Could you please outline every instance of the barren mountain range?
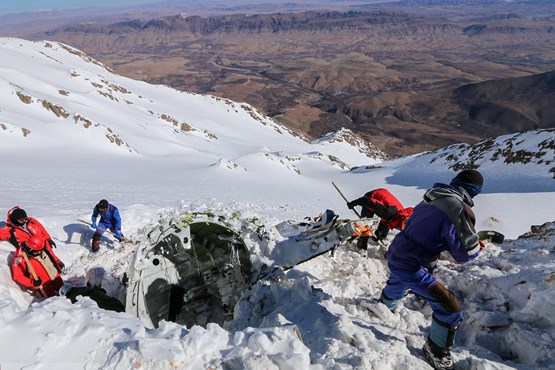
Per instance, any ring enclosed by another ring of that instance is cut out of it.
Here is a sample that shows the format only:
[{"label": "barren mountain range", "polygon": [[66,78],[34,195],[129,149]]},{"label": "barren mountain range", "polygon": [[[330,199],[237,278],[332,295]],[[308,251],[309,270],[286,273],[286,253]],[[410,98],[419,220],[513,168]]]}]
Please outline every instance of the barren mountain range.
[{"label": "barren mountain range", "polygon": [[285,125],[314,139],[343,127],[349,128],[392,156],[406,155],[459,142],[472,143],[487,137],[531,129],[554,127],[555,71],[555,43],[555,6],[543,1],[530,2],[527,11],[541,10],[543,17],[507,12],[524,8],[523,3],[504,5],[496,1],[470,7],[450,7],[447,2],[417,2],[380,5],[380,10],[291,12],[267,14],[232,14],[208,16],[166,16],[153,19],[132,19],[111,24],[91,23],[74,24],[34,34],[28,38],[61,41],[82,50],[123,75],[188,91],[211,94],[249,103]]}]

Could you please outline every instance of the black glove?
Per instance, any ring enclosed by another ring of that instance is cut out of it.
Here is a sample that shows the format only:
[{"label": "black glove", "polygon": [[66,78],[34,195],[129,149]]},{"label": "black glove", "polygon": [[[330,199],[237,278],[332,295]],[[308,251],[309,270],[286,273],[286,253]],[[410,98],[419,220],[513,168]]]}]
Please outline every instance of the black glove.
[{"label": "black glove", "polygon": [[42,285],[42,280],[39,278],[35,279],[37,280],[33,280],[33,285],[34,287],[38,287]]},{"label": "black glove", "polygon": [[56,244],[55,243],[52,239],[48,239],[48,242],[52,248],[56,248]]},{"label": "black glove", "polygon": [[58,265],[58,272],[61,273],[65,273],[65,265],[61,260]]},{"label": "black glove", "polygon": [[358,198],[347,203],[347,205],[349,209],[353,209],[356,206],[360,206],[364,208],[365,207],[367,207],[367,200],[364,196],[359,198]]}]

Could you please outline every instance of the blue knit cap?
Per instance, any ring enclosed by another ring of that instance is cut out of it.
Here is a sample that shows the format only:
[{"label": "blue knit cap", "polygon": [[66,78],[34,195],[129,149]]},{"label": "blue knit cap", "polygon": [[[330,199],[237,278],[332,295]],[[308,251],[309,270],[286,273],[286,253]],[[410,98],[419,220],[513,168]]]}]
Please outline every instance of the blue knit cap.
[{"label": "blue knit cap", "polygon": [[472,198],[481,193],[484,180],[482,175],[479,171],[475,170],[463,170],[451,181],[450,186],[459,186],[464,188]]}]

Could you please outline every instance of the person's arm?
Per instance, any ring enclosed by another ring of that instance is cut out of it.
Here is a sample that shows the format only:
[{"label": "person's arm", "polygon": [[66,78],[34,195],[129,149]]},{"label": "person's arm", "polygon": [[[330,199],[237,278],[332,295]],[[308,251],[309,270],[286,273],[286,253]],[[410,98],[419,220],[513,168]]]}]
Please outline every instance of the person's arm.
[{"label": "person's arm", "polygon": [[32,234],[37,235],[45,239],[46,240],[50,240],[51,238],[50,234],[49,234],[41,223],[37,220],[33,218],[32,217],[29,221],[28,226],[27,226],[29,230]]},{"label": "person's arm", "polygon": [[23,257],[19,251],[17,251],[11,264],[12,279],[19,284],[29,288],[35,288],[34,284],[34,278],[29,274],[27,265]]},{"label": "person's arm", "polygon": [[122,220],[118,209],[116,207],[113,214],[113,216],[116,222],[116,230],[121,231],[122,227]]},{"label": "person's arm", "polygon": [[47,241],[45,244],[45,248],[46,252],[51,259],[58,271],[61,272],[65,266],[62,262],[57,256],[54,252],[52,247],[51,246]]},{"label": "person's arm", "polygon": [[91,227],[94,229],[96,229],[97,225],[96,221],[99,213],[96,207],[95,208],[94,206],[93,211],[91,218]]},{"label": "person's arm", "polygon": [[475,258],[480,254],[480,247],[479,238],[474,227],[475,218],[473,212],[469,206],[465,205],[461,205],[459,212],[459,216],[453,224],[450,239],[450,253],[457,262],[461,263],[466,262]]},{"label": "person's arm", "polygon": [[366,197],[363,196],[363,197],[358,198],[351,201],[347,203],[347,205],[349,209],[353,209],[356,206],[362,206],[364,209],[366,202]]},{"label": "person's arm", "polygon": [[6,240],[10,238],[10,231],[8,226],[5,226],[0,228],[0,240]]}]

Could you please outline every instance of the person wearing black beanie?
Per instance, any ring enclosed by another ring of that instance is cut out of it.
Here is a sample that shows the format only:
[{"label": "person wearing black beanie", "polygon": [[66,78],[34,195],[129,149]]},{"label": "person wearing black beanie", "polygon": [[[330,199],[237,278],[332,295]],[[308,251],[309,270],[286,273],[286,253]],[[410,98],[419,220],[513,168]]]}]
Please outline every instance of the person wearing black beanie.
[{"label": "person wearing black beanie", "polygon": [[109,202],[105,199],[101,199],[103,200],[100,200],[96,206],[96,207],[99,211],[106,210],[107,210],[109,206]]},{"label": "person wearing black beanie", "polygon": [[14,224],[20,226],[24,225],[28,218],[27,215],[26,211],[20,208],[17,208],[13,210],[9,216],[9,220]]},{"label": "person wearing black beanie", "polygon": [[7,225],[1,228],[0,229],[0,240],[8,240],[15,248],[19,248],[21,244],[27,241],[32,235],[36,235],[44,239],[48,243],[50,247],[54,248],[57,246],[49,234],[41,223],[36,219],[28,216],[26,211],[18,206],[15,206],[8,211],[7,218]]},{"label": "person wearing black beanie", "polygon": [[[94,254],[99,250],[101,238],[105,231],[111,231],[119,242],[125,239],[122,233],[122,220],[118,209],[115,205],[111,204],[105,199],[101,199],[95,206],[91,218],[91,226],[95,231],[92,238],[91,246],[91,250]],[[100,220],[97,225],[98,216]]]},{"label": "person wearing black beanie", "polygon": [[476,170],[463,170],[456,175],[451,182],[450,185],[455,187],[459,186],[465,189],[472,198],[481,193],[484,182],[484,178],[480,172]]},{"label": "person wearing black beanie", "polygon": [[409,290],[426,301],[431,305],[433,313],[430,333],[423,347],[423,351],[429,360],[436,368],[453,369],[455,364],[450,352],[450,347],[454,344],[455,334],[464,317],[461,303],[453,293],[433,276],[436,264],[441,253],[448,252],[456,262],[463,263],[476,258],[483,247],[475,229],[475,216],[472,209],[474,204],[473,198],[481,192],[484,184],[484,178],[480,172],[474,169],[459,171],[449,184],[437,183],[424,194],[423,201],[415,207],[403,230],[395,236],[385,255],[390,273],[389,278],[378,300],[393,311]]}]

